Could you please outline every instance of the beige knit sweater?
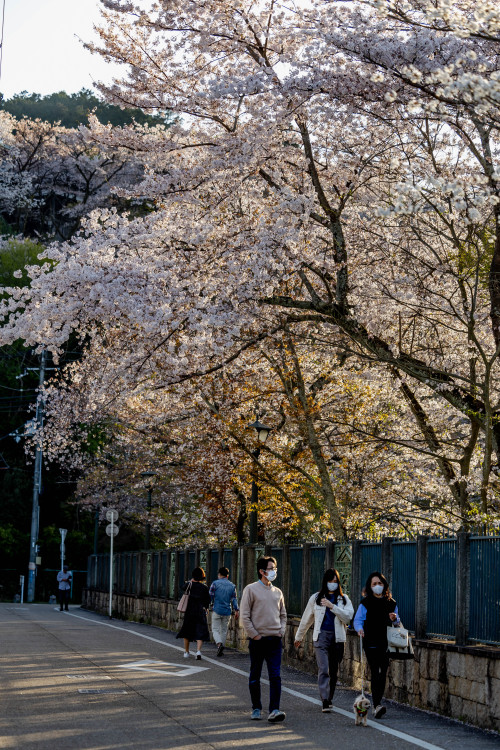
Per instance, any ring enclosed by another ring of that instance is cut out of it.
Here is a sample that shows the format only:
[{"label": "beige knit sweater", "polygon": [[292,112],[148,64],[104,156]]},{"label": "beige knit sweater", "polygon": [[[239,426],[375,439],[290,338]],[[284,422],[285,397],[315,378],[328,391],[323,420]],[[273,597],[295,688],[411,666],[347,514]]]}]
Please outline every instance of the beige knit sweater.
[{"label": "beige knit sweater", "polygon": [[281,590],[271,585],[267,586],[258,581],[245,587],[240,604],[240,619],[248,637],[253,638],[258,635],[265,636],[284,636],[287,618],[283,594]]}]

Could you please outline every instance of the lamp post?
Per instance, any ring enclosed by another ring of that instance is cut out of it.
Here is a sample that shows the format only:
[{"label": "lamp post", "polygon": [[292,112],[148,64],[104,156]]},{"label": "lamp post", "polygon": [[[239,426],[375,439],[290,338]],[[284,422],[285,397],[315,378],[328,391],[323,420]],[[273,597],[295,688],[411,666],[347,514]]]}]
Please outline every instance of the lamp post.
[{"label": "lamp post", "polygon": [[[256,544],[258,540],[258,513],[257,509],[258,501],[258,486],[255,480],[252,480],[251,497],[251,501],[252,509],[249,515],[249,544]],[[248,425],[257,431],[259,443],[265,444],[272,428],[261,423],[257,417],[254,423]],[[261,446],[259,444],[256,449],[252,452],[252,456],[257,460],[260,456]]]},{"label": "lamp post", "polygon": [[150,532],[151,528],[150,523],[150,515],[152,507],[152,493],[155,479],[157,475],[156,472],[149,471],[141,472],[141,477],[148,482],[146,486],[148,493],[147,511],[148,515],[145,527],[145,534],[144,541],[145,549],[149,551],[150,545]]}]

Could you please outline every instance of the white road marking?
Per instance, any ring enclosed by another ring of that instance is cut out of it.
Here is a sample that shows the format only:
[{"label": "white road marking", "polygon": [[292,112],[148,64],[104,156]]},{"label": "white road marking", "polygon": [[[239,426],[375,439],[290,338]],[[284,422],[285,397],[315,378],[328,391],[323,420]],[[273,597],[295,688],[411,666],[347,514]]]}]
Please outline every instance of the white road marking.
[{"label": "white road marking", "polygon": [[[178,664],[154,660],[143,660],[141,661],[120,665],[119,668],[148,672],[157,674],[177,676],[181,677],[190,675],[207,670],[207,667],[187,666],[185,667]],[[159,667],[165,667],[162,669]]]},{"label": "white road marking", "polygon": [[[380,723],[368,720],[367,725],[378,731],[391,735],[425,750],[444,750],[443,748],[407,734],[391,728]],[[179,651],[184,652],[184,648],[130,629],[114,625],[110,623],[97,621],[71,613],[67,613],[72,617],[83,620],[89,623],[111,628],[116,629]],[[315,705],[322,705],[320,700],[286,687],[282,687],[282,691]],[[203,661],[208,662],[225,669],[248,678],[248,672],[239,669],[207,657],[203,657]],[[333,706],[331,711],[354,720],[353,712],[347,711],[343,709]],[[262,679],[261,682],[265,684],[269,684],[268,680]]]},{"label": "white road marking", "polygon": [[78,689],[78,693],[83,694],[109,695],[114,694],[128,694],[128,691],[121,689],[107,689],[85,688],[81,688],[83,689]]}]

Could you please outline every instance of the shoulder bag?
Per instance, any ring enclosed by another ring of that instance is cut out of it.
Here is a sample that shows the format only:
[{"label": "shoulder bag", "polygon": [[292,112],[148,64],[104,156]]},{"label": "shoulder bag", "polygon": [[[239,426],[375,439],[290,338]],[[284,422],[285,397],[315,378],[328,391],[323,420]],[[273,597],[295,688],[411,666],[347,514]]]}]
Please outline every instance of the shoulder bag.
[{"label": "shoulder bag", "polygon": [[186,612],[190,592],[192,584],[193,583],[189,582],[186,589],[185,593],[182,596],[179,602],[177,607],[177,611],[182,612]]}]

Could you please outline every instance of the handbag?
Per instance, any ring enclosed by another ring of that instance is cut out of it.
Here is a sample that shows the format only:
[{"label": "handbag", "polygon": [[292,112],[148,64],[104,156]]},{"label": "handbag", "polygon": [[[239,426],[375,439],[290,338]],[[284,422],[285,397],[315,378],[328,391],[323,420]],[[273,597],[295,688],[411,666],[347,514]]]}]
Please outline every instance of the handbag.
[{"label": "handbag", "polygon": [[193,583],[189,582],[185,592],[181,597],[181,599],[180,599],[176,610],[183,613],[186,612],[190,592],[192,584]]},{"label": "handbag", "polygon": [[389,659],[410,659],[414,658],[414,652],[408,630],[403,627],[401,622],[400,626],[396,625],[388,626],[387,631],[388,653]]}]

